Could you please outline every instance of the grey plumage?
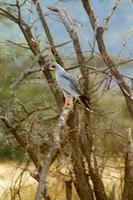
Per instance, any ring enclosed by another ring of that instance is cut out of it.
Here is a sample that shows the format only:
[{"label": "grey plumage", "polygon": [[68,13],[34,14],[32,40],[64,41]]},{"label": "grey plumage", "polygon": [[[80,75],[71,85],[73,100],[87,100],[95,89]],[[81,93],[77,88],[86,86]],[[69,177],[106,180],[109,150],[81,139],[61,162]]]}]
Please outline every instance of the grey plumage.
[{"label": "grey plumage", "polygon": [[56,63],[52,65],[52,68],[55,68],[55,77],[58,85],[62,91],[64,95],[64,97],[67,97],[69,95],[78,99],[83,103],[81,104],[84,104],[86,108],[88,108],[90,111],[89,101],[87,97],[85,95],[81,90],[79,85],[72,76],[63,69],[59,64]]}]

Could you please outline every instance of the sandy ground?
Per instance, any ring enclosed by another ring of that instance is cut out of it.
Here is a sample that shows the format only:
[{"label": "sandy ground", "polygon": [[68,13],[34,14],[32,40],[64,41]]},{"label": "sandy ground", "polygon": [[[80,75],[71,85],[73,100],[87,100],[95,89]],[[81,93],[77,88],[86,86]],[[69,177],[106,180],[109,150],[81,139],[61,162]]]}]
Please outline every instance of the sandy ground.
[{"label": "sandy ground", "polygon": [[[21,188],[22,194],[23,200],[33,200],[35,195],[36,187],[37,184],[35,180],[31,177],[29,172],[28,171],[24,172],[22,177],[21,175],[23,171],[24,165],[20,165],[17,163],[9,162],[7,163],[0,163],[0,200],[9,200],[13,199],[13,196],[19,187],[19,185],[21,180]],[[102,175],[103,181],[105,185],[106,189],[106,192],[109,194],[112,189],[113,187],[117,198],[119,198],[121,187],[122,176],[123,172],[118,168],[119,169],[115,168],[110,164],[104,171]],[[62,198],[61,199],[65,199],[65,189],[63,181],[64,177],[58,177],[58,178],[54,175],[58,172],[57,171],[53,169],[51,169],[53,176],[49,176],[48,179],[49,184],[48,185],[48,190],[49,194],[51,194],[52,199],[57,199],[60,200],[60,192],[63,194],[61,194]],[[62,167],[61,170],[63,174],[67,174],[66,171],[66,167]],[[77,197],[76,191],[73,193],[75,193],[73,199],[75,200],[79,199]],[[32,171],[34,170],[32,166],[30,166],[30,170]],[[16,196],[15,197],[17,200]],[[53,197],[54,194],[54,198]]]},{"label": "sandy ground", "polygon": [[0,163],[0,199],[8,199],[5,197],[9,196],[13,195],[15,189],[18,188],[18,187],[21,180],[21,186],[24,187],[31,187],[33,184],[34,186],[36,185],[36,181],[30,176],[29,172],[25,172],[22,177],[21,175],[23,170],[23,166],[21,164],[18,168],[18,164],[12,163],[13,162],[9,163]]}]

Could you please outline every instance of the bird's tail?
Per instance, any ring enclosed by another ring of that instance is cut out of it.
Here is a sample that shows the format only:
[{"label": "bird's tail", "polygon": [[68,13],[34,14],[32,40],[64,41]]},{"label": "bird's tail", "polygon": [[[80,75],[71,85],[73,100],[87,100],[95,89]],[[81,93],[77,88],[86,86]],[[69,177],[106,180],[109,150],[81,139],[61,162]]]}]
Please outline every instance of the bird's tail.
[{"label": "bird's tail", "polygon": [[80,100],[87,109],[88,110],[91,112],[93,112],[90,107],[90,103],[88,98],[84,95],[80,95],[79,98]]}]

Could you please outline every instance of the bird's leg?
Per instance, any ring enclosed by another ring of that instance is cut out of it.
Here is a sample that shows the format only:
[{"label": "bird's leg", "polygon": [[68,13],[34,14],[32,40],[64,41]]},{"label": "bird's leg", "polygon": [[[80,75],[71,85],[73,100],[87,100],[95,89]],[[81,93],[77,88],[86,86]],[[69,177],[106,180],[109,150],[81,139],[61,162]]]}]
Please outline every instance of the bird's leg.
[{"label": "bird's leg", "polygon": [[70,96],[69,96],[65,98],[64,107],[65,108],[69,108],[69,106],[73,98]]},{"label": "bird's leg", "polygon": [[69,105],[69,100],[66,98],[65,97],[64,108],[68,108],[70,104]]}]

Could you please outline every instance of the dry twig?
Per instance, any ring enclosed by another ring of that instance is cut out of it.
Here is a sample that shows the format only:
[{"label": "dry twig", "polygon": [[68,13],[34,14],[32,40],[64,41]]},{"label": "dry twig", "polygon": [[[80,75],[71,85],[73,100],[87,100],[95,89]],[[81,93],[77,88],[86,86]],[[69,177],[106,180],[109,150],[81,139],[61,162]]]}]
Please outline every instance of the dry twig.
[{"label": "dry twig", "polygon": [[48,172],[48,170],[53,160],[57,153],[60,149],[60,142],[61,144],[60,137],[60,133],[64,126],[66,126],[69,115],[72,111],[73,107],[73,102],[71,102],[70,107],[69,109],[63,109],[63,110],[54,128],[53,127],[54,140],[52,146],[49,151],[45,159],[42,167],[40,173],[39,178],[39,182],[36,194],[35,200],[41,200],[43,192],[46,188],[46,180]]},{"label": "dry twig", "polygon": [[105,29],[110,19],[117,8],[121,0],[116,0],[113,7],[111,9],[109,13],[104,19],[103,24],[103,26]]}]

